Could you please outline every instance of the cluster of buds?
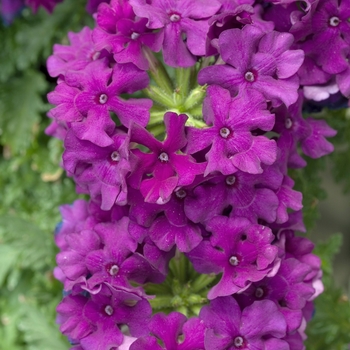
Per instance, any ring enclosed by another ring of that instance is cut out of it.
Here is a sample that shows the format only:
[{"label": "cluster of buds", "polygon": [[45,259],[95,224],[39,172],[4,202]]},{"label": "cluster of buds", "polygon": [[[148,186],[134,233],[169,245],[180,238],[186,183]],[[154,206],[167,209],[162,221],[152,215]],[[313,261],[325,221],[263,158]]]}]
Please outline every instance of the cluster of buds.
[{"label": "cluster of buds", "polygon": [[304,117],[302,113],[309,105],[343,104],[350,93],[349,65],[350,1],[324,0],[297,1],[291,0],[113,0],[100,4],[95,17],[95,29],[84,28],[80,33],[68,33],[70,45],[56,45],[47,65],[50,76],[59,78],[57,86],[47,97],[55,107],[48,113],[52,121],[47,133],[64,141],[63,167],[76,184],[77,192],[89,195],[90,201],[79,200],[61,208],[63,220],[56,230],[55,240],[60,250],[54,275],[64,284],[65,295],[57,310],[61,332],[69,338],[74,350],[162,350],[239,349],[304,350],[305,328],[313,313],[313,299],[323,291],[319,258],[312,254],[313,245],[308,239],[296,236],[295,231],[305,231],[302,216],[302,194],[294,189],[294,182],[287,169],[307,166],[302,154],[318,159],[334,150],[327,138],[337,133],[322,120]]}]

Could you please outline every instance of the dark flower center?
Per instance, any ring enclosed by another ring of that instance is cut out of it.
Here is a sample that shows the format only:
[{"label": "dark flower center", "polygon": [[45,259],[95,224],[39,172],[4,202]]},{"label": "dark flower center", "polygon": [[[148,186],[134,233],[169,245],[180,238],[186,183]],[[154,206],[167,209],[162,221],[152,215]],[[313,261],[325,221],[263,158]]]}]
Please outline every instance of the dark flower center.
[{"label": "dark flower center", "polygon": [[104,104],[108,101],[108,97],[107,95],[103,93],[103,94],[100,95],[98,100],[100,104]]},{"label": "dark flower center", "polygon": [[258,287],[257,289],[256,287],[255,293],[255,297],[259,299],[261,299],[264,295],[265,293],[263,288],[262,287]]},{"label": "dark flower center", "polygon": [[116,162],[120,161],[120,156],[119,152],[115,151],[113,151],[110,156],[112,160],[112,161]]},{"label": "dark flower center", "polygon": [[330,18],[329,21],[329,25],[333,27],[335,27],[339,25],[340,23],[340,19],[338,17],[334,16]]},{"label": "dark flower center", "polygon": [[169,157],[167,153],[163,152],[159,155],[158,159],[162,162],[167,162],[169,161]]},{"label": "dark flower center", "polygon": [[181,189],[179,189],[179,190],[175,192],[175,195],[180,199],[181,199],[185,198],[187,194],[185,190]]},{"label": "dark flower center", "polygon": [[235,184],[236,181],[236,177],[233,175],[231,175],[225,178],[227,179],[225,180],[227,185],[231,186]]}]

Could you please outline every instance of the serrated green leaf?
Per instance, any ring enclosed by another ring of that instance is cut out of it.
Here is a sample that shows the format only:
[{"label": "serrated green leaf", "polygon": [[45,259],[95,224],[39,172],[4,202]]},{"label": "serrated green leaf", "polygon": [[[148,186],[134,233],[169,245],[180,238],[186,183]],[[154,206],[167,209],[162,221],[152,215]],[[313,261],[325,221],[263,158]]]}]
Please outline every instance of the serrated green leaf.
[{"label": "serrated green leaf", "polygon": [[67,350],[68,346],[68,342],[60,335],[57,325],[53,324],[53,321],[50,314],[48,315],[42,311],[35,307],[25,305],[25,315],[20,322],[19,325],[20,330],[23,332],[25,341],[28,343],[26,349],[31,350]]},{"label": "serrated green leaf", "polygon": [[46,89],[47,84],[43,75],[39,72],[27,71],[23,76],[11,78],[7,83],[0,84],[0,115],[1,143],[8,146],[12,152],[17,153],[24,152],[33,138],[35,132],[34,128],[40,119],[40,113],[45,110],[45,105],[40,94]]},{"label": "serrated green leaf", "polygon": [[3,244],[1,245],[0,246],[0,286],[2,286],[7,275],[11,269],[15,266],[18,256],[20,252],[16,249],[7,244]]}]

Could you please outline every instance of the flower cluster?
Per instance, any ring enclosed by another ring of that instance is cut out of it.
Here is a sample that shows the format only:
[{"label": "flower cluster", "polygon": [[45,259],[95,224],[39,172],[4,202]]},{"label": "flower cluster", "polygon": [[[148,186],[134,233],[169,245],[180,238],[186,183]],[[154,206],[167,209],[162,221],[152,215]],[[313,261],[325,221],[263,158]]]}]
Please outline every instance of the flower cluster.
[{"label": "flower cluster", "polygon": [[63,220],[56,230],[55,240],[60,250],[54,275],[64,284],[65,295],[57,310],[62,333],[70,339],[74,350],[119,349],[142,350],[170,349],[189,350],[235,349],[304,350],[305,327],[313,312],[312,300],[323,291],[319,258],[312,254],[313,245],[308,239],[296,236],[296,231],[305,231],[302,218],[302,194],[294,189],[294,182],[287,169],[304,167],[306,162],[302,154],[316,159],[333,151],[333,145],[326,139],[336,134],[324,121],[302,116],[303,108],[313,101],[325,100],[337,92],[339,101],[348,97],[348,32],[350,28],[345,1],[307,1],[301,5],[299,1],[210,0],[112,0],[100,4],[95,15],[96,27],[69,34],[70,45],[55,45],[47,64],[50,75],[58,78],[58,85],[47,97],[54,107],[47,115],[53,120],[46,133],[64,140],[63,167],[76,183],[77,192],[91,196],[89,201],[78,200],[71,206],[61,207]]}]

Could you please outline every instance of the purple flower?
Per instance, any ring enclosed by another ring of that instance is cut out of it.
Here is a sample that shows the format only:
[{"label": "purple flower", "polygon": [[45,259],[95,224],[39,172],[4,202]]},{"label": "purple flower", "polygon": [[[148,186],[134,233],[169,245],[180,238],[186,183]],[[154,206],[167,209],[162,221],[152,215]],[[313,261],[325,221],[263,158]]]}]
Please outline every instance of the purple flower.
[{"label": "purple flower", "polygon": [[137,252],[137,241],[129,234],[129,219],[126,217],[114,224],[100,224],[95,227],[95,231],[99,234],[104,245],[102,249],[91,251],[86,257],[86,265],[91,275],[87,280],[85,289],[94,293],[98,293],[103,283],[107,283],[117,289],[132,291],[143,294],[143,289],[130,286],[129,281],[133,281],[142,284],[148,281],[160,283],[165,277],[153,267],[144,256]]},{"label": "purple flower", "polygon": [[91,14],[95,13],[96,12],[99,5],[104,2],[104,3],[108,3],[110,1],[108,0],[88,0],[88,2],[86,6],[86,10]]},{"label": "purple flower", "polygon": [[60,328],[61,332],[70,338],[75,341],[79,341],[84,350],[95,350],[99,348],[108,348],[117,347],[123,343],[124,337],[118,325],[125,324],[129,327],[130,334],[137,337],[146,334],[144,323],[150,318],[151,312],[151,308],[148,301],[133,294],[122,291],[115,290],[104,285],[99,295],[93,295],[89,298],[81,295],[72,296],[70,295],[64,298],[57,308],[59,315],[58,321],[61,325]]},{"label": "purple flower", "polygon": [[[204,175],[205,176],[211,172],[218,171],[225,175],[232,174],[238,169],[253,174],[262,173],[261,163],[272,165],[276,159],[276,146],[275,141],[270,140],[263,136],[253,136],[251,130],[260,129],[266,131],[271,130],[274,124],[274,115],[269,113],[266,109],[266,103],[260,99],[258,94],[252,90],[248,95],[242,94],[233,99],[231,97],[229,91],[217,86],[209,86],[208,93],[203,105],[203,117],[206,123],[213,126],[205,129],[187,128],[188,143],[187,148],[187,152],[192,154],[211,146],[206,156],[208,163]],[[220,104],[216,103],[220,100]]]},{"label": "purple flower", "polygon": [[221,57],[226,64],[206,67],[199,72],[198,78],[199,84],[214,84],[219,85],[229,90],[234,95],[239,92],[254,89],[262,94],[261,98],[272,101],[274,107],[283,103],[288,106],[297,100],[297,91],[299,84],[296,74],[304,59],[304,54],[302,50],[289,50],[294,40],[292,35],[288,33],[281,33],[273,31],[266,34],[260,29],[252,25],[246,25],[242,30],[238,29],[231,29],[223,32],[219,38],[219,46]]},{"label": "purple flower", "polygon": [[221,215],[227,211],[230,217],[245,217],[256,223],[259,218],[269,222],[274,222],[276,219],[276,212],[279,204],[278,199],[274,191],[278,189],[282,181],[282,175],[275,167],[271,166],[265,168],[264,174],[253,175],[237,171],[236,173],[226,176],[218,175],[196,187],[191,194],[185,198],[185,212],[187,217],[195,223],[206,222],[216,215]]},{"label": "purple flower", "polygon": [[246,290],[242,294],[237,296],[239,303],[244,306],[251,305],[254,301],[267,299],[275,302],[280,311],[284,316],[287,323],[287,331],[291,332],[300,327],[303,315],[302,310],[308,300],[314,295],[315,290],[310,283],[306,282],[306,276],[310,273],[311,269],[309,265],[300,262],[296,259],[292,258],[282,260],[279,270],[276,275],[270,278],[266,276],[262,281],[254,283]]},{"label": "purple flower", "polygon": [[104,3],[99,7],[97,15],[97,21],[98,27],[94,29],[93,37],[97,50],[106,49],[112,52],[117,63],[125,63],[132,62],[139,68],[145,70],[149,69],[149,64],[144,52],[144,46],[149,47],[152,51],[157,52],[161,49],[163,41],[163,31],[154,32],[146,27],[147,22],[147,18],[136,18],[131,6],[127,1],[112,0],[110,5]]},{"label": "purple flower", "polygon": [[[131,345],[130,350],[191,350],[200,350],[204,349],[204,335],[205,327],[202,321],[195,317],[187,320],[186,316],[178,312],[171,312],[168,316],[162,313],[158,313],[154,315],[148,325],[149,330],[153,336],[142,337],[137,340]],[[159,339],[164,343],[164,348],[158,344],[157,339]]]},{"label": "purple flower", "polygon": [[307,53],[305,54],[315,58],[317,65],[321,66],[324,71],[331,74],[336,74],[341,72],[348,68],[348,63],[346,58],[349,52],[350,36],[350,26],[348,19],[350,16],[350,9],[346,1],[339,2],[338,0],[320,0],[313,14],[309,19],[313,36],[301,44],[301,48]]},{"label": "purple flower", "polygon": [[[168,111],[164,116],[164,120],[167,138],[163,143],[158,140],[138,124],[134,124],[131,129],[130,134],[131,142],[136,142],[147,147],[153,153],[144,153],[138,150],[133,150],[133,152],[139,159],[139,163],[138,167],[131,176],[130,183],[134,188],[139,188],[144,197],[146,202],[162,204],[170,200],[171,195],[176,188],[192,184],[196,175],[203,173],[204,168],[204,164],[197,164],[191,156],[177,153],[187,144],[184,129],[187,116],[183,114],[179,115]],[[148,177],[144,178],[142,177],[148,173]]]},{"label": "purple flower", "polygon": [[289,350],[288,343],[280,339],[286,334],[286,324],[283,316],[278,310],[277,306],[271,301],[267,300],[254,302],[252,305],[241,310],[234,298],[228,296],[226,297],[221,297],[211,301],[209,305],[202,308],[199,316],[204,322],[207,329],[205,333],[205,349],[221,350],[230,349],[240,349]]},{"label": "purple flower", "polygon": [[100,147],[87,141],[77,139],[71,129],[68,133],[65,142],[65,151],[63,155],[63,163],[66,170],[70,176],[73,176],[76,182],[80,187],[80,193],[84,188],[86,193],[90,194],[93,199],[97,200],[101,199],[101,208],[104,210],[110,210],[114,204],[124,205],[127,201],[127,190],[126,177],[132,170],[134,166],[132,159],[129,159],[129,138],[127,134],[117,129],[111,137],[114,143],[106,147]]},{"label": "purple flower", "polygon": [[[209,27],[207,19],[213,15],[220,9],[221,5],[217,0],[199,0],[195,1],[187,0],[171,0],[169,1],[155,0],[148,1],[144,0],[129,0],[137,16],[148,19],[147,27],[151,29],[159,29],[164,32],[163,53],[165,63],[174,67],[186,67],[193,66],[196,62],[196,56],[205,56],[205,47],[206,37]],[[182,40],[184,35],[187,41]]]},{"label": "purple flower", "polygon": [[208,294],[208,299],[212,300],[220,296],[225,296],[244,291],[253,282],[261,280],[267,275],[277,273],[274,270],[276,255],[277,257],[278,248],[270,244],[275,239],[270,229],[259,225],[252,225],[247,219],[241,218],[235,218],[233,219],[221,216],[218,216],[209,221],[206,227],[212,234],[210,241],[204,240],[195,248],[188,255],[196,270],[201,273],[216,273],[223,272],[222,277],[218,284],[211,288]]}]

